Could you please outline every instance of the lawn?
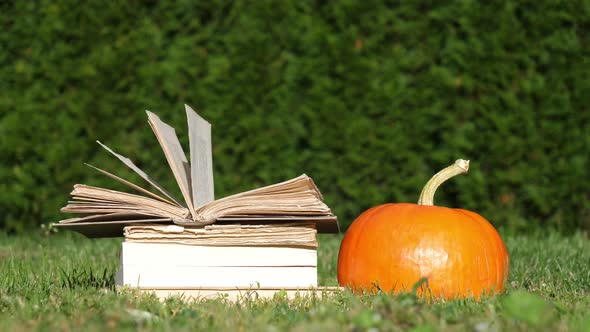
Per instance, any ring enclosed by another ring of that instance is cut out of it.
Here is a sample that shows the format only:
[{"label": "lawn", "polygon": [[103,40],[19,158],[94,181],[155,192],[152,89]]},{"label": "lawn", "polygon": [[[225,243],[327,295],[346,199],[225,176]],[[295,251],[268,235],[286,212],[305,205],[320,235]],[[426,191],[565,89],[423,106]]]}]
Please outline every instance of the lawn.
[{"label": "lawn", "polygon": [[[0,235],[0,328],[12,331],[36,329],[82,330],[103,330],[109,328],[152,330],[198,330],[263,331],[291,330],[300,331],[333,331],[342,330],[365,331],[525,331],[590,331],[590,240],[583,234],[564,236],[550,232],[532,235],[504,236],[511,258],[511,269],[508,290],[505,295],[485,299],[480,303],[469,300],[432,304],[425,303],[408,294],[395,296],[384,294],[358,297],[344,290],[327,299],[304,298],[288,301],[280,295],[271,300],[247,300],[234,304],[219,300],[185,302],[176,297],[162,302],[149,295],[140,296],[130,291],[119,295],[114,291],[113,277],[118,261],[118,250],[121,239],[89,240],[72,233],[46,234],[40,233],[32,236],[16,236]],[[320,239],[319,260],[320,284],[325,285],[336,285],[336,260],[341,237],[322,235]]]}]

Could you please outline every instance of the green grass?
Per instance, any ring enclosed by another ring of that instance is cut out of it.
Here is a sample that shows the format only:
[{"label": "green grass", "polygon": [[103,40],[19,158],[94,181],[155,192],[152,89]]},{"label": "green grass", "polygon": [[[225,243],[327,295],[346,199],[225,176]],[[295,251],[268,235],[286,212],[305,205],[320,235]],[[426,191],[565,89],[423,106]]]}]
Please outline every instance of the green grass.
[{"label": "green grass", "polygon": [[[121,239],[89,240],[75,234],[66,233],[54,235],[14,236],[0,235],[0,328],[12,331],[36,329],[82,330],[103,330],[109,328],[151,330],[187,330],[270,331],[283,330],[308,331],[333,331],[342,330],[365,331],[389,330],[394,331],[523,331],[590,331],[590,240],[582,234],[567,237],[552,233],[523,236],[504,236],[511,258],[511,271],[508,290],[505,295],[484,299],[481,303],[465,300],[434,304],[424,303],[410,294],[394,296],[384,294],[358,297],[346,291],[340,292],[328,299],[302,298],[290,302],[278,295],[273,300],[245,300],[235,305],[220,299],[188,303],[176,298],[161,302],[152,296],[130,293],[116,294],[113,289],[113,277],[118,261],[118,250]],[[320,239],[319,260],[320,284],[325,285],[336,285],[336,260],[340,237],[322,235]]]}]

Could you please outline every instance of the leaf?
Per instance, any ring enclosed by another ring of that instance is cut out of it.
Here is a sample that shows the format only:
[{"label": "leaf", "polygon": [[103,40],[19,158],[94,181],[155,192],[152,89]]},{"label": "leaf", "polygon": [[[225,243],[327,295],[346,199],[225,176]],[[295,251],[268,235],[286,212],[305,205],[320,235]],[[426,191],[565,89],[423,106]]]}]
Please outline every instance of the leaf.
[{"label": "leaf", "polygon": [[503,302],[507,315],[512,318],[524,322],[533,327],[538,327],[548,322],[553,318],[555,311],[552,305],[537,295],[521,290],[512,292],[504,298]]}]

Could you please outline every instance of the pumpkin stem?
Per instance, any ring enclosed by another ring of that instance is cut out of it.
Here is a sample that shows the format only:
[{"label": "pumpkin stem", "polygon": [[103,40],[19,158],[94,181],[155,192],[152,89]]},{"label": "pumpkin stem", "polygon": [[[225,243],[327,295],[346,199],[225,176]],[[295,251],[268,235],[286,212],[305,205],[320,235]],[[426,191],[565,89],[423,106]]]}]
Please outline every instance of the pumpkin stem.
[{"label": "pumpkin stem", "polygon": [[419,198],[418,205],[427,205],[432,206],[435,192],[442,183],[455,176],[463,173],[467,173],[469,168],[469,160],[457,159],[455,163],[445,168],[433,176],[427,183],[424,187]]}]

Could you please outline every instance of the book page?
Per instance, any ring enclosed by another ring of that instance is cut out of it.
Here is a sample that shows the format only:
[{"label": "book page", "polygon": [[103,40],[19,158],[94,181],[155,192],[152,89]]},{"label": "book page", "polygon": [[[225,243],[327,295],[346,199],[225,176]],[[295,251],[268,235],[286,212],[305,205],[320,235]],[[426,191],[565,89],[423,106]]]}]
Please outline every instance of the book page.
[{"label": "book page", "polygon": [[193,217],[195,217],[195,211],[192,196],[192,191],[190,183],[190,166],[182,147],[175,132],[175,129],[162,121],[159,117],[150,111],[145,111],[148,115],[149,121],[148,121],[154,132],[161,146],[172,171],[181,191],[186,204]]},{"label": "book page", "polygon": [[150,220],[167,221],[171,222],[171,218],[160,218],[134,212],[118,212],[114,213],[101,214],[93,215],[89,215],[81,217],[70,218],[61,220],[57,223],[64,224],[76,223],[87,222],[99,222],[110,221],[133,220]]},{"label": "book page", "polygon": [[311,179],[305,174],[287,181],[229,196],[212,202],[199,208],[197,212],[198,216],[195,220],[204,223],[209,222],[223,216],[244,215],[298,215],[323,216],[332,215],[330,208],[323,202],[321,194]]},{"label": "book page", "polygon": [[96,142],[100,145],[106,150],[116,157],[132,170],[153,186],[159,191],[171,200],[178,206],[183,206],[182,204],[160,185],[154,180],[152,179],[144,172],[138,167],[128,158],[118,154],[104,144],[97,140]]},{"label": "book page", "polygon": [[60,210],[65,213],[86,214],[129,213],[141,214],[151,216],[185,219],[190,216],[188,209],[143,196],[102,188],[85,185],[77,184],[71,194],[73,201],[68,202],[68,204]]},{"label": "book page", "polygon": [[283,246],[317,248],[316,229],[311,222],[301,223],[267,224],[250,225],[242,224],[210,225],[203,227],[184,227],[176,225],[141,225],[125,227],[124,234],[127,242],[172,243],[191,245],[216,246]]},{"label": "book page", "polygon": [[117,181],[145,194],[152,197],[175,206],[180,206],[178,204],[168,200],[145,189],[129,181],[124,179],[104,170],[89,164],[86,163],[84,164],[88,166],[109,177]]},{"label": "book page", "polygon": [[211,133],[211,124],[202,118],[189,106],[185,104],[189,130],[191,174],[191,180],[193,200],[193,206],[196,208],[214,200],[214,181],[212,164]]},{"label": "book page", "polygon": [[[339,233],[340,231],[338,221],[336,215],[329,215],[321,216],[315,215],[311,216],[301,215],[252,215],[235,215],[218,217],[215,224],[220,225],[230,223],[253,224],[279,223],[300,222],[310,221],[314,223],[318,232],[321,233]],[[179,225],[187,225],[189,224],[178,221],[174,222]]]}]

